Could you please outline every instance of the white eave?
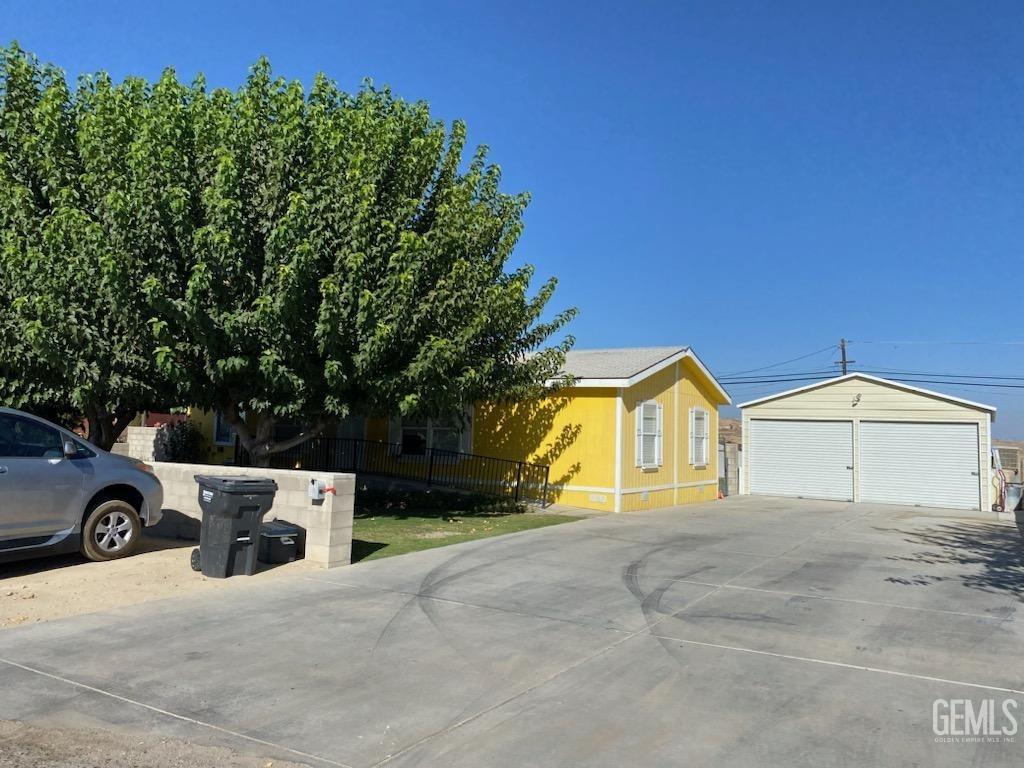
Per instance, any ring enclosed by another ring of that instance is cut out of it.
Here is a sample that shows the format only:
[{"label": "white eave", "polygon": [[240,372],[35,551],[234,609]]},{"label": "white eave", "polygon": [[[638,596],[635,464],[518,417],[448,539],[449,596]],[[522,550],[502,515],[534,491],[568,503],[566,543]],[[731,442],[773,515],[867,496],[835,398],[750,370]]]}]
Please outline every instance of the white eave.
[{"label": "white eave", "polygon": [[828,386],[840,382],[855,379],[869,381],[905,391],[931,397],[972,408],[986,411],[994,415],[998,409],[992,406],[952,396],[938,392],[863,373],[856,372],[766,396],[740,404],[736,407],[741,409],[804,392]]},{"label": "white eave", "polygon": [[[640,371],[628,377],[616,378],[596,378],[576,377],[572,384],[572,388],[628,388],[684,359],[690,359],[708,380],[714,389],[721,397],[725,404],[732,404],[731,397],[710,372],[702,362],[690,348],[685,348]],[[547,386],[554,386],[563,380],[555,378],[548,381]]]}]

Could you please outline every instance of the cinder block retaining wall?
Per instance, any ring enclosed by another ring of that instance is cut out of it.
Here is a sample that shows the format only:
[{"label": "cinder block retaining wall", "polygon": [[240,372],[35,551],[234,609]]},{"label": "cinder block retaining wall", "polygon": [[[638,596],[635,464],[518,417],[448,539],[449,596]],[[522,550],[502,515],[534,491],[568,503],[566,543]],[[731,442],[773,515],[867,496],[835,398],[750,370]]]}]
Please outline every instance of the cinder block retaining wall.
[{"label": "cinder block retaining wall", "polygon": [[[305,559],[326,568],[350,564],[355,484],[355,475],[326,473],[297,470],[283,470],[154,461],[156,428],[130,427],[127,431],[127,453],[152,465],[164,488],[164,518],[154,531],[159,534],[197,540],[202,516],[198,501],[198,486],[194,478],[196,474],[268,477],[276,481],[278,488],[272,509],[263,520],[280,519],[302,527],[306,532]],[[320,480],[336,490],[321,500],[310,499],[308,489],[312,479]]]},{"label": "cinder block retaining wall", "polygon": [[[284,470],[159,462],[151,463],[164,488],[164,514],[169,524],[179,526],[176,535],[182,535],[182,519],[200,521],[202,516],[198,501],[198,486],[194,478],[198,474],[225,476],[239,475],[268,477],[276,481],[278,488],[273,507],[263,520],[281,519],[302,527],[306,532],[305,559],[326,568],[350,564],[351,556],[355,476],[351,474],[320,473],[296,470]],[[309,499],[308,488],[312,479],[325,481],[326,485],[335,489],[335,494],[328,493],[322,501]]]},{"label": "cinder block retaining wall", "polygon": [[156,453],[155,442],[157,431],[157,427],[129,427],[125,430],[126,448],[123,452],[130,456],[149,463],[157,458]]}]

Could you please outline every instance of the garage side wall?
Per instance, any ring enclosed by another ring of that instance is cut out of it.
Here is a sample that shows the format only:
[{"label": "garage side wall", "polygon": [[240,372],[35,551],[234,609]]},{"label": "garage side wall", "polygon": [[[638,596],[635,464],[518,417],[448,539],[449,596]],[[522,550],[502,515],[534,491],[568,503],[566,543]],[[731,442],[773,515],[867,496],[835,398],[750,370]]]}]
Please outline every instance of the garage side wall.
[{"label": "garage side wall", "polygon": [[[980,496],[982,511],[989,511],[992,505],[989,464],[991,432],[991,416],[989,412],[920,393],[907,391],[868,380],[849,379],[744,408],[742,418],[744,435],[750,435],[750,419],[849,420],[854,422],[854,457],[859,454],[857,421],[973,423],[978,424]],[[752,451],[746,450],[744,454],[743,493],[749,493],[750,463]],[[859,500],[859,461],[854,461],[854,499]]]}]

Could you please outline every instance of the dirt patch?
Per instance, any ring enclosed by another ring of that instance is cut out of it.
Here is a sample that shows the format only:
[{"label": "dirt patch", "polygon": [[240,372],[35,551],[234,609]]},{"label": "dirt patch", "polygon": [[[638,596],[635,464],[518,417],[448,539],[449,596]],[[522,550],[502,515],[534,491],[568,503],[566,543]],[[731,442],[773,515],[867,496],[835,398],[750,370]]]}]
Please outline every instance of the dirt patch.
[{"label": "dirt patch", "polygon": [[440,539],[453,536],[460,536],[462,532],[434,531],[427,532],[415,535],[414,538],[419,539]]},{"label": "dirt patch", "polygon": [[20,722],[0,721],[0,764],[7,768],[136,768],[273,768],[309,768],[305,764],[248,756],[227,748],[198,745],[186,741],[123,735],[101,730],[46,729]]},{"label": "dirt patch", "polygon": [[[101,563],[90,562],[78,555],[47,557],[0,565],[0,629],[31,623],[102,611],[185,594],[221,588],[246,578],[211,579],[191,570],[189,560],[195,542],[144,537],[140,553],[127,558]],[[301,562],[266,568],[251,579],[262,579],[313,567]]]}]

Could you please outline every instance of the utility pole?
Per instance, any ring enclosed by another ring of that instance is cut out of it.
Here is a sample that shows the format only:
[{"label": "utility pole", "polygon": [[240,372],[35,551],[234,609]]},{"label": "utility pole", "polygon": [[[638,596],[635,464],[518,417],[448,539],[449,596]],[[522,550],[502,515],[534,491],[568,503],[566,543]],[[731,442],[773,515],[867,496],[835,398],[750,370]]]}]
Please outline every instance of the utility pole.
[{"label": "utility pole", "polygon": [[839,345],[841,356],[841,360],[836,363],[841,366],[842,374],[847,376],[848,370],[848,365],[857,362],[854,360],[847,360],[847,342],[845,338],[841,338]]}]

